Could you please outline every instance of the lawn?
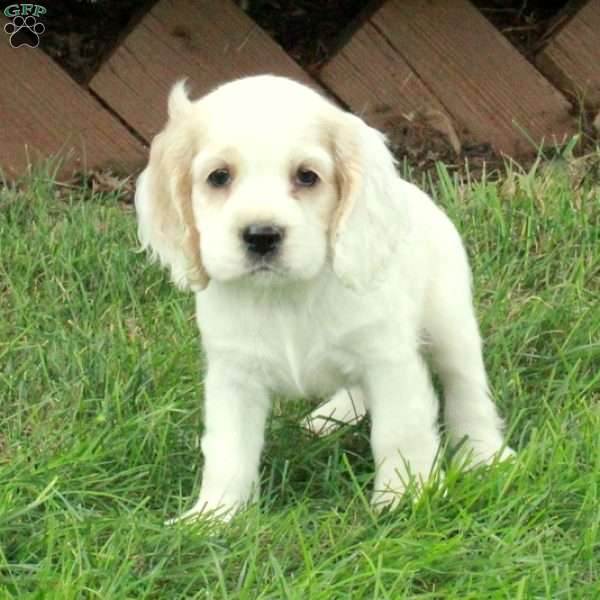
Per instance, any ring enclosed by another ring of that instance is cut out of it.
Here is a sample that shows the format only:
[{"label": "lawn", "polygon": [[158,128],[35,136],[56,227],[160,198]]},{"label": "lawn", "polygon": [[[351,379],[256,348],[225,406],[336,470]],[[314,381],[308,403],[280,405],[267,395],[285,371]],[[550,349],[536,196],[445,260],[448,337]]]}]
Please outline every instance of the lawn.
[{"label": "lawn", "polygon": [[192,525],[163,526],[163,521],[190,506],[198,490],[202,420],[202,357],[193,317],[193,297],[173,289],[164,272],[137,251],[135,213],[116,194],[56,186],[41,174],[0,192],[0,598],[71,599],[89,598],[346,599],[458,598],[463,599],[600,598],[600,150],[584,159],[563,157],[525,171],[513,166],[506,175],[460,185],[442,166],[430,190],[451,216],[466,241],[474,272],[477,308],[485,341],[485,355],[494,395],[506,420],[510,445],[519,452],[516,461],[462,473],[449,465],[443,487],[426,493],[418,502],[404,501],[398,510],[376,517],[367,506],[373,472],[366,422],[317,440],[298,426],[310,404],[277,402],[269,425],[263,463],[262,501],[223,526],[204,520]]}]

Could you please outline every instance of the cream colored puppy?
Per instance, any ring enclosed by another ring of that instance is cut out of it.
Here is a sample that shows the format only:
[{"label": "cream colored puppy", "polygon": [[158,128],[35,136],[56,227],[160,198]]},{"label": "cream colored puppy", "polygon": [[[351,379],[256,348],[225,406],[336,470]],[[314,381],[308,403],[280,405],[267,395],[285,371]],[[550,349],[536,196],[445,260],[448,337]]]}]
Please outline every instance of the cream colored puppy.
[{"label": "cream colored puppy", "polygon": [[259,464],[271,396],[333,398],[314,413],[308,425],[318,430],[330,416],[345,422],[368,411],[372,422],[371,439],[376,472],[373,499],[377,508],[395,504],[411,478],[424,483],[431,473],[439,446],[438,405],[420,349],[424,335],[445,388],[445,422],[451,441],[462,444],[476,462],[490,462],[496,453],[511,454],[503,445],[501,422],[489,395],[478,327],[472,306],[469,265],[460,237],[450,221],[422,191],[399,177],[383,135],[305,86],[285,78],[265,75],[232,81],[193,103],[179,83],[169,95],[169,122],[152,143],[149,164],[138,180],[136,203],[141,241],[170,268],[174,282],[196,294],[197,320],[206,353],[204,467],[200,497],[183,518],[207,511],[226,518],[257,495]]}]

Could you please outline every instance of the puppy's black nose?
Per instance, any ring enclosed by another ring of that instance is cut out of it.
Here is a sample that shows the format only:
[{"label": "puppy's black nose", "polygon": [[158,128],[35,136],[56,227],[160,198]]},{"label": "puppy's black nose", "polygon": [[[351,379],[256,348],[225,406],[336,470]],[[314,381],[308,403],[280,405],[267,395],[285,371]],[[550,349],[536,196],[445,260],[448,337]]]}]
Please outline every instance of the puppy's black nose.
[{"label": "puppy's black nose", "polygon": [[280,244],[283,238],[283,230],[279,227],[271,225],[258,224],[254,224],[245,228],[242,233],[242,238],[246,246],[249,251],[260,256],[264,256],[275,251]]}]

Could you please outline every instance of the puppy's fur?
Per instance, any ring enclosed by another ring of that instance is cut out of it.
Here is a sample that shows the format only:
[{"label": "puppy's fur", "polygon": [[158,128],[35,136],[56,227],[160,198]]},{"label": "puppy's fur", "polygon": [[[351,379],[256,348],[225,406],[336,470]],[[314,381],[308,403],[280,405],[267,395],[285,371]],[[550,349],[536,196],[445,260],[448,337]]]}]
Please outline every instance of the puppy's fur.
[{"label": "puppy's fur", "polygon": [[[472,305],[470,273],[464,248],[455,227],[424,193],[398,176],[383,135],[298,82],[272,76],[256,76],[228,83],[193,103],[179,83],[169,97],[169,122],[152,143],[149,164],[138,180],[136,199],[140,239],[171,271],[174,282],[196,294],[197,319],[208,361],[205,389],[204,471],[200,497],[186,517],[210,510],[226,518],[256,495],[266,417],[272,395],[332,397],[307,423],[311,428],[328,430],[327,417],[348,421],[368,410],[372,421],[371,439],[376,471],[373,500],[378,508],[395,503],[412,476],[421,483],[430,475],[439,446],[438,405],[419,346],[425,338],[444,386],[444,417],[450,439],[477,462],[489,462],[496,453],[511,454],[503,445],[501,421],[489,396],[478,328]],[[258,255],[245,237],[251,228],[272,227],[282,235],[273,251]],[[214,181],[214,173],[227,174],[225,185]],[[305,183],[306,171],[316,174],[316,181]]]}]

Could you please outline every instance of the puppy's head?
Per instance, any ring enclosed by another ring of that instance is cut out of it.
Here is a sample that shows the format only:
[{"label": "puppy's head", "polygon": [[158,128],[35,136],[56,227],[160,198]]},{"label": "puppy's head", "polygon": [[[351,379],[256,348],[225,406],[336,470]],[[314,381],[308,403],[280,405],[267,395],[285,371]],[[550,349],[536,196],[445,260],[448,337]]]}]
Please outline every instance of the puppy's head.
[{"label": "puppy's head", "polygon": [[310,280],[329,267],[349,286],[368,287],[377,279],[395,249],[402,217],[401,201],[393,195],[397,180],[393,160],[380,133],[366,126],[360,119],[344,112],[307,87],[281,77],[257,76],[228,83],[198,101],[190,102],[181,83],[175,86],[169,98],[169,120],[164,130],[153,140],[148,167],[139,178],[136,200],[142,243],[152,249],[171,270],[173,278],[179,285],[199,291],[211,280],[226,282],[243,280],[260,285],[277,285]]}]

